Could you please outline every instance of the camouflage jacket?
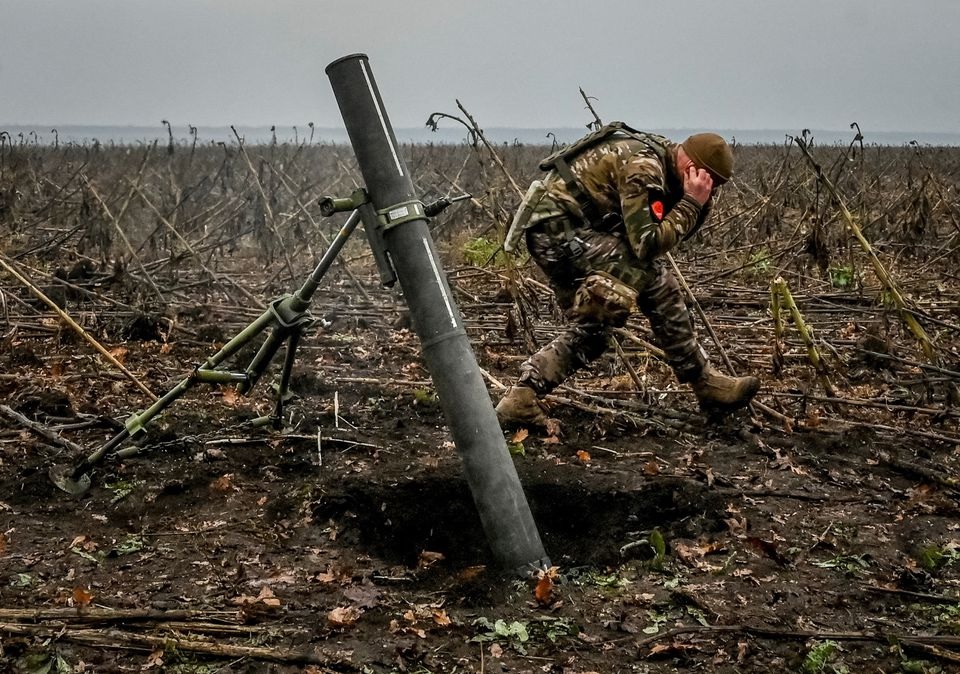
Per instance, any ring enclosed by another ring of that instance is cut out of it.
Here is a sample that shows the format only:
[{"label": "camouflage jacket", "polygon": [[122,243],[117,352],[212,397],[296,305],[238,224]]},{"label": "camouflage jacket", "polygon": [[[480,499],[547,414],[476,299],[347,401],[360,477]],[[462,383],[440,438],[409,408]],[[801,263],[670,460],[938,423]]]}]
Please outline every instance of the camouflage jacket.
[{"label": "camouflage jacket", "polygon": [[[690,197],[684,196],[683,185],[674,168],[675,144],[662,137],[652,137],[663,142],[660,152],[644,142],[628,136],[615,135],[583,151],[569,162],[571,170],[577,178],[583,191],[591,198],[606,222],[617,222],[615,231],[624,231],[635,255],[641,260],[648,260],[668,252],[706,220],[712,204],[712,198],[702,207]],[[570,195],[562,179],[553,172],[546,179],[547,194],[558,207],[582,220],[583,214],[574,197]]]}]

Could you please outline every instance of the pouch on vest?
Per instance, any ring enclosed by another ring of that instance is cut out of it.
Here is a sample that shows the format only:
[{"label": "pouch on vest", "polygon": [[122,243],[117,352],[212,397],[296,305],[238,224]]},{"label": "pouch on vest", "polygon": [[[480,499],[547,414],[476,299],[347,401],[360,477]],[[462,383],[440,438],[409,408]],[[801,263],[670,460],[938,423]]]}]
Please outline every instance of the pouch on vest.
[{"label": "pouch on vest", "polygon": [[503,247],[504,251],[508,253],[513,252],[523,233],[527,228],[534,212],[546,192],[546,187],[542,181],[536,179],[530,185],[520,204],[506,235]]}]

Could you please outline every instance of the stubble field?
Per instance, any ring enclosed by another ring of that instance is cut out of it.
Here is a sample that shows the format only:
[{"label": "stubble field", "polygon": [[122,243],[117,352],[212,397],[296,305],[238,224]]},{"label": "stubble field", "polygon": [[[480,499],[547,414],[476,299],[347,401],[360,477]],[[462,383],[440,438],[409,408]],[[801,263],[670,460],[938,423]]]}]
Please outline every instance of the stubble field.
[{"label": "stubble field", "polygon": [[[399,289],[382,289],[361,231],[350,240],[313,300],[315,319],[299,348],[282,431],[250,423],[272,410],[271,373],[246,397],[228,385],[200,385],[174,404],[123,457],[108,456],[94,469],[89,492],[71,497],[50,483],[49,468],[73,465],[120,430],[128,417],[168,390],[265,310],[270,301],[299,287],[344,219],[320,217],[318,197],[349,194],[360,181],[350,148],[332,145],[40,146],[2,135],[0,178],[0,672],[545,672],[553,674],[636,672],[951,672],[960,669],[960,535],[958,528],[960,381],[960,152],[957,148],[846,146],[738,146],[738,177],[724,189],[711,222],[675,255],[698,303],[697,329],[714,362],[762,377],[758,406],[721,422],[702,417],[689,390],[676,384],[636,313],[607,355],[551,396],[552,428],[504,432],[554,568],[547,579],[518,579],[499,573],[492,561]],[[506,259],[497,247],[519,199],[506,174],[522,187],[536,176],[536,162],[551,149],[517,144],[488,147],[409,145],[402,149],[423,199],[473,194],[432,221],[431,228],[494,401],[530,350],[549,342],[563,323],[544,278],[525,257]],[[257,349],[251,344],[233,361],[241,371]]]}]

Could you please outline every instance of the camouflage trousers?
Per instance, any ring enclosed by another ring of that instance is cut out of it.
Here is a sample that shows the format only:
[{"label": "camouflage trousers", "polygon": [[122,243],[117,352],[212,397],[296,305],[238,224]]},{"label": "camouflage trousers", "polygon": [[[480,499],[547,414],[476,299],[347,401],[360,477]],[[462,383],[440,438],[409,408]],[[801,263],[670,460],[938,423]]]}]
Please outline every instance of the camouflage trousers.
[{"label": "camouflage trousers", "polygon": [[551,391],[573,373],[602,355],[610,345],[612,329],[623,325],[627,319],[599,321],[592,319],[591,313],[573,309],[577,292],[591,271],[606,272],[637,290],[637,306],[649,321],[657,345],[665,351],[668,362],[680,382],[688,382],[697,379],[708,361],[698,341],[678,281],[663,259],[640,261],[634,256],[624,235],[574,226],[568,218],[555,218],[526,230],[526,244],[531,256],[547,275],[561,307],[565,310],[568,326],[564,332],[522,364],[520,382],[542,395]]}]

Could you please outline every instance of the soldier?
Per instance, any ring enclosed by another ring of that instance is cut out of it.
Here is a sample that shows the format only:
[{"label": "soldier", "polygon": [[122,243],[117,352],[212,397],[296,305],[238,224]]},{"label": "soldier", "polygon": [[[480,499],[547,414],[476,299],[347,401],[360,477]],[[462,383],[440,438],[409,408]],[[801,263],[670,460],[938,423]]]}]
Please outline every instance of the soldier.
[{"label": "soldier", "polygon": [[661,136],[638,132],[616,121],[548,157],[539,166],[550,173],[531,185],[507,236],[504,248],[510,252],[523,235],[529,252],[548,277],[569,322],[566,331],[522,364],[518,383],[509,388],[495,409],[502,424],[542,424],[547,420],[541,398],[582,367],[599,357],[608,347],[612,328],[623,326],[634,304],[648,317],[654,335],[679,381],[690,384],[704,412],[727,412],[747,405],[760,387],[756,377],[729,377],[712,367],[699,344],[676,277],[665,263],[663,255],[698,230],[709,214],[715,189],[730,179],[733,171],[733,152],[720,136],[710,133],[694,134],[678,145]]}]

